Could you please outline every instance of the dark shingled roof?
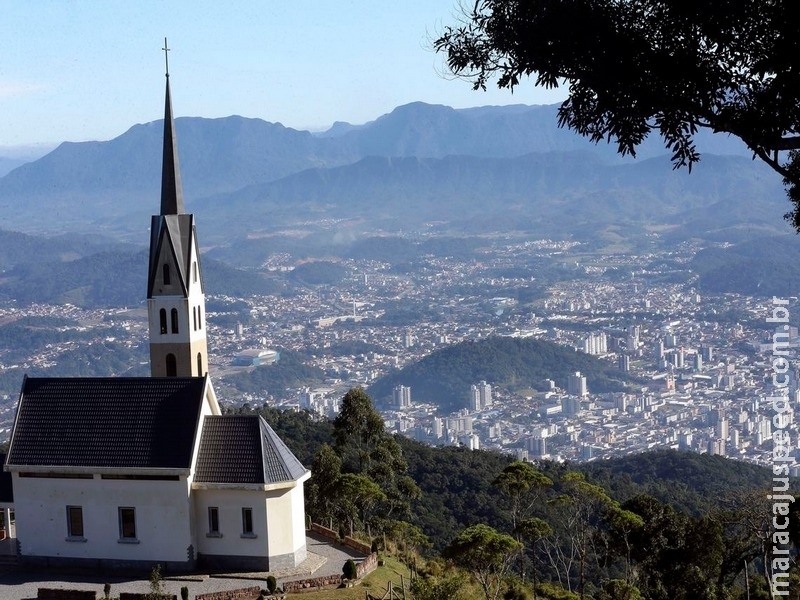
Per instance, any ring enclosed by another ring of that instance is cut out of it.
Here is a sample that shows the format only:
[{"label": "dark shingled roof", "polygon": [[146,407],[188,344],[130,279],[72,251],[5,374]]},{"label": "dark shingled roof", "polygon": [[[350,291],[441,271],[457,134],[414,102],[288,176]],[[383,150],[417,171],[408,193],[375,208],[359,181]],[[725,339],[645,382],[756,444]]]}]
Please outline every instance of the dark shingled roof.
[{"label": "dark shingled roof", "polygon": [[255,415],[230,415],[228,416],[207,416],[204,421],[195,476],[195,481],[209,483],[252,484],[268,484],[298,480],[306,471],[304,467],[262,417]]},{"label": "dark shingled roof", "polygon": [[191,466],[193,446],[203,402],[206,382],[204,378],[25,378],[7,464],[16,466],[95,467],[155,469],[160,468],[187,469]]}]

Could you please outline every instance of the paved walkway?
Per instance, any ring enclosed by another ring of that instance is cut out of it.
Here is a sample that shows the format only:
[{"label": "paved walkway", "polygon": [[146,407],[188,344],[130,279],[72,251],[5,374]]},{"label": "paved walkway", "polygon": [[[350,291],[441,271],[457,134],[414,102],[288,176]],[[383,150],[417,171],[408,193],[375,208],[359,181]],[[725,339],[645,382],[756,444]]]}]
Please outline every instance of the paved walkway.
[{"label": "paved walkway", "polygon": [[[313,532],[308,532],[307,541],[308,558],[297,567],[273,572],[196,574],[177,577],[166,577],[164,581],[165,592],[180,596],[180,587],[188,586],[190,599],[200,594],[257,586],[266,589],[266,577],[271,574],[277,578],[280,586],[285,581],[340,574],[347,559],[361,560],[364,555],[342,545],[335,544]],[[149,580],[145,578],[135,578],[110,575],[102,576],[87,574],[74,575],[68,574],[48,574],[41,571],[27,572],[21,571],[17,565],[0,570],[0,600],[19,600],[36,599],[38,587],[95,590],[101,599],[104,583],[111,583],[111,596],[117,596],[122,592],[146,593],[150,591]]]}]

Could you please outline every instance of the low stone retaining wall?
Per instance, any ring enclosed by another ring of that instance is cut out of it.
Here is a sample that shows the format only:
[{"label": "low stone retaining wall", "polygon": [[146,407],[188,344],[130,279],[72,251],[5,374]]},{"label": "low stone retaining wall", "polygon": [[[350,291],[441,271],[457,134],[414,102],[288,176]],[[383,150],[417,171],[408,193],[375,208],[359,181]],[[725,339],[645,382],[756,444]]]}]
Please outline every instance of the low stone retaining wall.
[{"label": "low stone retaining wall", "polygon": [[339,587],[342,583],[343,575],[331,575],[320,577],[312,578],[296,581],[291,581],[283,583],[283,589],[284,593],[312,592],[319,589]]},{"label": "low stone retaining wall", "polygon": [[333,530],[316,523],[311,522],[311,531],[315,532],[329,539],[338,540],[338,533]]},{"label": "low stone retaining wall", "polygon": [[55,588],[37,588],[37,600],[96,600],[97,596],[97,592],[92,590],[88,591],[84,590],[54,589]]},{"label": "low stone retaining wall", "polygon": [[366,555],[370,554],[372,550],[371,546],[367,544],[349,536],[345,536],[343,542],[341,541],[337,532],[333,530],[316,523],[312,522],[310,529],[326,538],[337,542],[343,543],[346,546],[351,548]]},{"label": "low stone retaining wall", "polygon": [[[327,576],[306,579],[302,580],[284,582],[283,587],[284,593],[294,593],[315,591],[319,589],[332,588],[339,587],[343,582],[343,575],[331,575]],[[360,579],[373,571],[377,566],[378,557],[376,553],[372,553],[361,561],[356,562],[357,574],[357,578]]]},{"label": "low stone retaining wall", "polygon": [[347,535],[344,539],[344,545],[364,554],[368,555],[372,552],[371,546],[353,538]]},{"label": "low stone retaining wall", "polygon": [[195,600],[255,600],[260,598],[261,588],[254,586],[256,587],[251,587],[205,594],[195,596]]},{"label": "low stone retaining wall", "polygon": [[356,565],[357,569],[357,575],[358,579],[360,579],[373,571],[377,566],[378,557],[376,553],[372,553]]}]

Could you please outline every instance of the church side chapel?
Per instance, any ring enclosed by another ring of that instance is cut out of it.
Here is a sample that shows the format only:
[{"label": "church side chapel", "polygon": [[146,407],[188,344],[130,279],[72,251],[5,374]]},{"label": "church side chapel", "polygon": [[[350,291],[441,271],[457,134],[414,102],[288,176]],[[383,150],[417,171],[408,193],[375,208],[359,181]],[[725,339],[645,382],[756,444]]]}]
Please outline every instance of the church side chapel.
[{"label": "church side chapel", "polygon": [[152,216],[147,290],[151,378],[24,378],[5,467],[12,480],[19,561],[27,565],[149,569],[158,562],[168,571],[190,571],[199,568],[265,571],[298,566],[306,557],[303,483],[311,476],[261,416],[222,416],[208,371],[204,291],[194,217],[184,210],[167,63],[160,214]]}]

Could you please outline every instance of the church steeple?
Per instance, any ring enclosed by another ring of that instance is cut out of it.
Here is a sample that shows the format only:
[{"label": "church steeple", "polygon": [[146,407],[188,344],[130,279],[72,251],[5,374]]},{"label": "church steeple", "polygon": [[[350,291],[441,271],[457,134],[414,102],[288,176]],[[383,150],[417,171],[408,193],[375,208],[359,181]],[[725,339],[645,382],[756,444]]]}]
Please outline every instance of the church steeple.
[{"label": "church steeple", "polygon": [[[149,319],[151,373],[154,377],[171,376],[191,377],[206,375],[208,368],[203,284],[200,269],[200,259],[193,215],[186,213],[184,208],[169,85],[169,71],[167,62],[167,77],[164,128],[161,201],[160,214],[152,216],[147,298]],[[168,51],[165,38],[164,52]]]},{"label": "church steeple", "polygon": [[166,84],[162,166],[161,215],[184,213],[183,197],[174,123],[172,113],[172,108],[169,78],[168,55],[169,50],[166,38],[164,48],[166,64]]}]

